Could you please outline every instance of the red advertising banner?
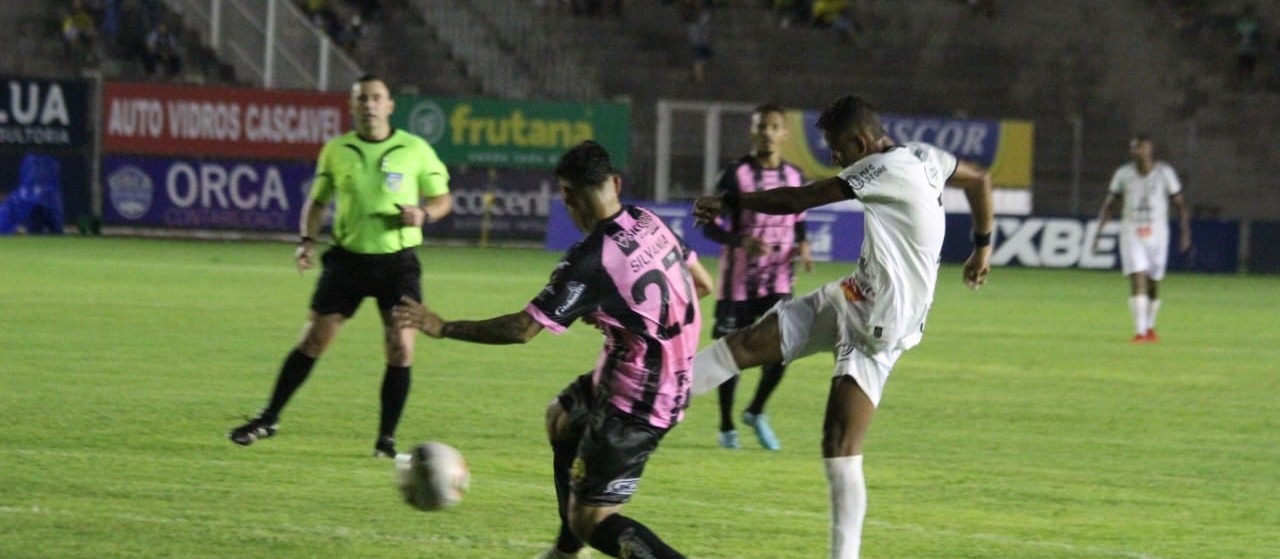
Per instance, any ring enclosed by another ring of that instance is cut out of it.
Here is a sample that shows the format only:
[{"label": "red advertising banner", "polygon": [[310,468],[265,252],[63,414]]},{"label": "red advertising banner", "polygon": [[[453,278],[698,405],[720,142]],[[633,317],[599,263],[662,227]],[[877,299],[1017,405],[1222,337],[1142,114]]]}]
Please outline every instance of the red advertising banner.
[{"label": "red advertising banner", "polygon": [[103,124],[104,151],[111,154],[178,155],[189,157],[211,157],[273,159],[315,159],[325,141],[348,130],[350,126],[349,97],[343,94],[235,88],[197,87],[110,82],[105,85]]}]

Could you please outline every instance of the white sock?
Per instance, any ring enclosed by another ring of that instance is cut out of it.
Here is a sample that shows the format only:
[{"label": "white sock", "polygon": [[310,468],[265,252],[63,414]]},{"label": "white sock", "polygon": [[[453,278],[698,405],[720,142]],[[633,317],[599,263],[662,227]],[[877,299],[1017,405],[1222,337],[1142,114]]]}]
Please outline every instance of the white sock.
[{"label": "white sock", "polygon": [[1149,307],[1147,325],[1149,329],[1154,329],[1156,325],[1156,319],[1160,305],[1160,299],[1151,299],[1149,302]]},{"label": "white sock", "polygon": [[1135,325],[1137,335],[1145,335],[1148,328],[1147,322],[1149,314],[1150,298],[1146,295],[1139,295],[1137,296],[1131,296],[1128,301],[1131,312]]},{"label": "white sock", "polygon": [[710,391],[734,376],[741,374],[741,370],[737,365],[727,344],[725,338],[717,339],[711,346],[703,349],[696,354],[693,364],[693,373],[692,394],[697,395]]},{"label": "white sock", "polygon": [[830,559],[858,559],[861,540],[861,534],[866,511],[866,489],[862,466],[862,455],[824,459],[829,486],[831,505],[831,544]]}]

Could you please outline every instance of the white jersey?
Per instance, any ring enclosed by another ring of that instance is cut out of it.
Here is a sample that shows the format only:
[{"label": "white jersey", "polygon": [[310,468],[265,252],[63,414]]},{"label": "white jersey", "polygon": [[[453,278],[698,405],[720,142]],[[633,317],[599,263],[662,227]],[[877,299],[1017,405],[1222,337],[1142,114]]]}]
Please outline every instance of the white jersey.
[{"label": "white jersey", "polygon": [[863,299],[870,303],[866,326],[869,338],[862,340],[867,350],[906,349],[920,343],[928,311],[933,299],[946,226],[941,196],[946,182],[956,170],[958,163],[954,155],[927,143],[910,142],[861,159],[838,174],[864,206],[865,231],[858,266],[846,282],[846,296],[852,300]]},{"label": "white jersey", "polygon": [[1131,162],[1120,167],[1114,174],[1109,187],[1109,193],[1123,198],[1122,235],[1166,245],[1169,233],[1169,198],[1182,192],[1182,187],[1173,167],[1158,160],[1147,175],[1141,175],[1136,164]]}]

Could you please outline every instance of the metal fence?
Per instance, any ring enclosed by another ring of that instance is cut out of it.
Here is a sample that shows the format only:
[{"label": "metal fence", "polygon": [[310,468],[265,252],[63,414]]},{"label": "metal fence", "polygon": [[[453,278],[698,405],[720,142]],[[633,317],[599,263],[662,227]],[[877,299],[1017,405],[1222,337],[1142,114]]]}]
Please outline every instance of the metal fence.
[{"label": "metal fence", "polygon": [[250,79],[257,85],[268,88],[332,91],[344,90],[363,73],[360,67],[344,52],[333,43],[323,30],[317,28],[296,5],[287,0],[166,0],[171,8],[183,16],[189,28],[201,30],[207,44],[233,66],[241,79]]}]

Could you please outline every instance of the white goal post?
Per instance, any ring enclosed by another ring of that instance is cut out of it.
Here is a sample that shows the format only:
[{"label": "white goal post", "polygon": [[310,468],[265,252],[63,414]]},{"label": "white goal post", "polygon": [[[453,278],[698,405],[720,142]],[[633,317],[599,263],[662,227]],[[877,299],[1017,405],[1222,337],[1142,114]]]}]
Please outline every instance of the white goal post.
[{"label": "white goal post", "polygon": [[[654,195],[657,202],[714,194],[714,184],[723,164],[723,142],[726,132],[732,137],[740,137],[745,147],[748,128],[747,124],[726,128],[723,123],[727,117],[735,121],[748,120],[757,105],[744,103],[670,100],[662,99],[657,102],[657,118],[655,138],[655,174]],[[695,168],[685,165],[673,170],[673,164],[679,157],[695,157],[701,155],[701,174],[697,176]],[[703,134],[694,133],[700,120]],[[678,129],[681,135],[677,139],[674,135]],[[679,176],[673,179],[673,172]]]}]

